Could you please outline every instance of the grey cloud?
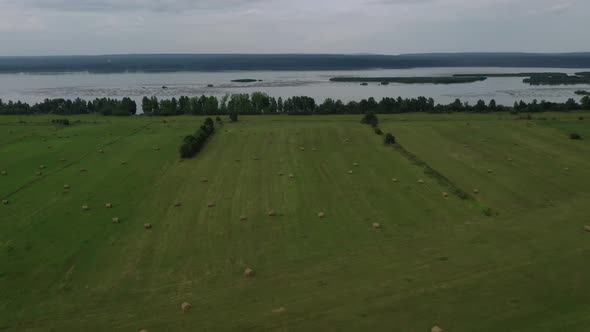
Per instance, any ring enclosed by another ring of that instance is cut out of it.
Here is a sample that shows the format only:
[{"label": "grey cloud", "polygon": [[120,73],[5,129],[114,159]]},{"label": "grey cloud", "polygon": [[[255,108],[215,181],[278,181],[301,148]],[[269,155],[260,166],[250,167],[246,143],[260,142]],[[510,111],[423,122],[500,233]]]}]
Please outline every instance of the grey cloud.
[{"label": "grey cloud", "polygon": [[176,12],[198,10],[210,10],[228,8],[238,8],[264,1],[262,0],[200,0],[196,1],[186,0],[15,0],[0,0],[0,6],[18,9],[36,9],[41,10],[64,11],[98,12],[121,11],[140,11],[163,12]]}]

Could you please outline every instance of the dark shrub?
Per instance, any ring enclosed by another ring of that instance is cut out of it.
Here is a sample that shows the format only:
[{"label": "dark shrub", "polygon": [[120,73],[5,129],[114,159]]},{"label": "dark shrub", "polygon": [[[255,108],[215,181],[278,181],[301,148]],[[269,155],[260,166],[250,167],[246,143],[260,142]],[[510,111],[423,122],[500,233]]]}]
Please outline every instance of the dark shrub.
[{"label": "dark shrub", "polygon": [[376,127],[378,124],[378,119],[376,115],[372,112],[367,112],[363,117],[361,121],[361,123],[368,124],[374,127]]},{"label": "dark shrub", "polygon": [[222,120],[218,115],[216,118],[216,122],[221,123],[222,121]]},{"label": "dark shrub", "polygon": [[582,138],[582,136],[576,133],[572,133],[569,135],[570,139],[575,140],[581,140]]},{"label": "dark shrub", "polygon": [[377,127],[374,129],[375,134],[379,135],[383,135],[383,133],[381,129]]},{"label": "dark shrub", "polygon": [[394,137],[391,133],[387,133],[384,138],[384,143],[387,145],[392,145],[396,143],[395,135]]},{"label": "dark shrub", "polygon": [[69,126],[70,124],[69,120],[67,119],[53,119],[51,122],[55,124],[63,125],[65,126]]},{"label": "dark shrub", "polygon": [[577,119],[581,120],[584,120],[584,117],[581,116]]},{"label": "dark shrub", "polygon": [[237,122],[238,120],[238,113],[235,111],[231,111],[229,115],[231,122]]}]

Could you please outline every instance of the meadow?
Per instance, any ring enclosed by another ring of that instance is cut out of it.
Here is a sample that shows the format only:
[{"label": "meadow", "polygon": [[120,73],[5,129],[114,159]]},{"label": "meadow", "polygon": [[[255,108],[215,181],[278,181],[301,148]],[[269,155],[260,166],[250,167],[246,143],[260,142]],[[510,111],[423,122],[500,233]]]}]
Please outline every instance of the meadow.
[{"label": "meadow", "polygon": [[[467,331],[587,332],[590,325],[590,233],[583,230],[590,222],[590,140],[569,140],[570,131],[590,138],[590,118],[581,113],[544,113],[544,119],[520,120],[509,114],[411,114],[379,116],[382,131],[394,133],[399,144],[473,198],[464,200],[456,196],[422,167],[383,142],[358,116],[241,116],[239,122],[216,124],[215,134],[196,157],[181,161],[178,150],[183,137],[194,132],[205,119],[197,116],[161,117],[133,117],[69,116],[70,127],[50,123],[54,116],[0,116],[0,193],[0,232],[0,331],[263,331],[429,331],[436,325],[448,332]],[[185,301],[193,306],[187,313],[180,309]],[[253,269],[253,276],[244,276],[245,269]]]}]

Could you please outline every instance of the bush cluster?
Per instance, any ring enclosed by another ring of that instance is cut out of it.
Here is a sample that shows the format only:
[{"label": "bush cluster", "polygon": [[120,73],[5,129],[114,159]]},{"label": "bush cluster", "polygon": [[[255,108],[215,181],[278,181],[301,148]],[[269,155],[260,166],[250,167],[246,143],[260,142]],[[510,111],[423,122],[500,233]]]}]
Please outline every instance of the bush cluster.
[{"label": "bush cluster", "polygon": [[192,135],[186,136],[183,140],[182,144],[180,148],[180,152],[181,158],[185,159],[190,158],[196,155],[202,148],[205,144],[209,138],[214,132],[214,123],[211,118],[207,118],[197,131]]},{"label": "bush cluster", "polygon": [[68,126],[70,125],[70,123],[68,119],[55,119],[51,120],[52,123],[61,125]]}]

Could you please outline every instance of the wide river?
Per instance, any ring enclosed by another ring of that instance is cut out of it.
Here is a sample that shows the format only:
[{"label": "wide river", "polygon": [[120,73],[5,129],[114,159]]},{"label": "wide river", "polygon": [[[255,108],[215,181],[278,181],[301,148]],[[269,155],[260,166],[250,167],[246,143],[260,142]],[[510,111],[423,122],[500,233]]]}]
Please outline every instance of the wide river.
[{"label": "wide river", "polygon": [[[522,82],[523,78],[489,78],[485,81],[465,84],[438,85],[430,84],[392,84],[384,86],[374,83],[364,87],[357,83],[337,83],[329,82],[330,77],[341,76],[384,77],[389,76],[446,76],[456,74],[483,73],[549,72],[563,72],[571,74],[580,71],[589,71],[587,68],[571,69],[549,68],[498,68],[474,67],[446,68],[384,69],[349,71],[293,71],[199,72],[145,73],[124,73],[104,74],[82,73],[38,74],[0,74],[0,98],[4,100],[19,100],[31,103],[41,101],[47,98],[75,98],[92,99],[98,97],[120,98],[128,96],[138,101],[144,96],[169,97],[207,95],[222,96],[226,94],[240,93],[265,92],[274,97],[309,96],[320,102],[327,98],[340,99],[346,102],[371,97],[378,99],[385,97],[413,97],[424,96],[434,98],[437,103],[449,103],[458,98],[473,104],[480,99],[487,101],[494,99],[500,104],[511,105],[516,101],[521,100],[529,102],[535,99],[540,100],[563,102],[570,98],[581,99],[573,93],[577,90],[590,90],[590,85],[560,86],[531,86]],[[252,83],[231,83],[232,79],[249,78],[263,81]]]}]

